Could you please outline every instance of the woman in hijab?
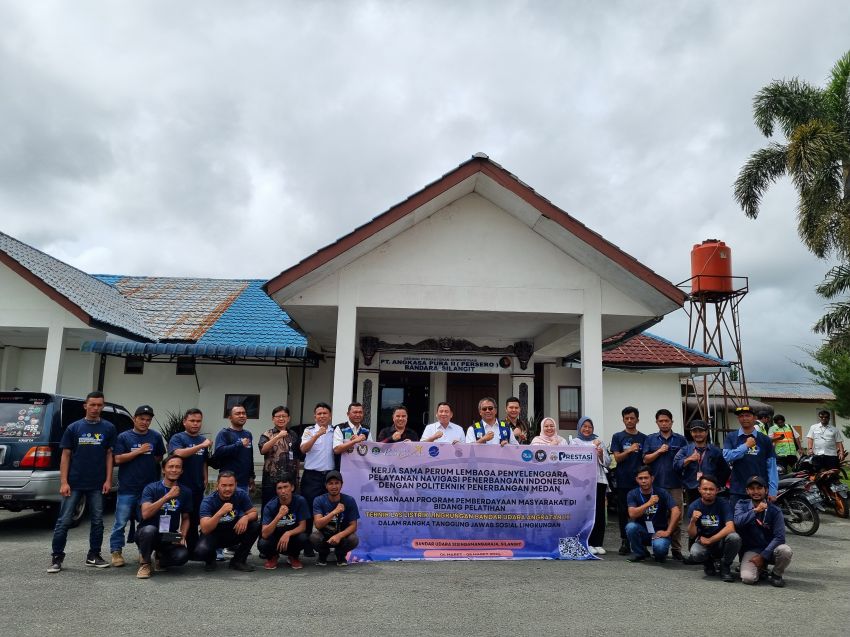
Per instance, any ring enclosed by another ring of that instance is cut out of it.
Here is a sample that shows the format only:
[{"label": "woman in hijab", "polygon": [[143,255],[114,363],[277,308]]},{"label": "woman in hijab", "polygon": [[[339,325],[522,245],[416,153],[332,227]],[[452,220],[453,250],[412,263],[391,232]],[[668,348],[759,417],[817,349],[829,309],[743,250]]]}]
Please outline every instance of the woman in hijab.
[{"label": "woman in hijab", "polygon": [[554,419],[550,417],[545,417],[541,423],[541,434],[532,439],[530,445],[564,445],[568,444],[566,439],[558,435],[557,425]]},{"label": "woman in hijab", "polygon": [[607,479],[606,469],[610,463],[610,456],[602,440],[594,432],[594,426],[592,420],[587,417],[582,417],[578,422],[576,438],[571,437],[570,444],[594,447],[597,455],[597,486],[595,520],[593,529],[588,540],[589,551],[595,555],[604,555],[606,552],[602,545],[603,544],[606,520],[605,515],[606,510],[605,499],[608,484]]}]

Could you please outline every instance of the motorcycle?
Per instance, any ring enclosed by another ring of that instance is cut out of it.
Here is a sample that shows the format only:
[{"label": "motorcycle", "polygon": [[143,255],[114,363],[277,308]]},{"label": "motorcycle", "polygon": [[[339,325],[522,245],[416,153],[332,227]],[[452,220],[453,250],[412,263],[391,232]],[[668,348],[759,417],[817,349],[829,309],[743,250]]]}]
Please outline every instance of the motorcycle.
[{"label": "motorcycle", "polygon": [[775,503],[782,511],[786,528],[797,535],[810,536],[815,534],[819,527],[820,523],[818,508],[823,508],[820,502],[820,496],[813,484],[805,477],[790,476],[779,479],[777,495]]},{"label": "motorcycle", "polygon": [[802,477],[808,480],[817,487],[823,502],[832,506],[837,516],[844,518],[850,517],[850,491],[841,478],[847,479],[847,472],[844,465],[837,469],[828,469],[817,472],[813,469],[813,456],[805,456],[800,459],[791,475],[795,477]]}]

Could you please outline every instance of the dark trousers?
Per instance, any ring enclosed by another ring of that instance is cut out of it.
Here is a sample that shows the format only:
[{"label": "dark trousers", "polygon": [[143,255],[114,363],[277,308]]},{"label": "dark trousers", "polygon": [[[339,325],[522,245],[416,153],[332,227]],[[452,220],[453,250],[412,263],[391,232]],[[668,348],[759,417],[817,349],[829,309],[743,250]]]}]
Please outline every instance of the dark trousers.
[{"label": "dark trousers", "polygon": [[596,498],[596,505],[594,526],[588,541],[589,546],[600,547],[603,545],[605,531],[606,513],[605,499],[606,495],[607,487],[606,483],[597,483]]},{"label": "dark trousers", "polygon": [[321,530],[315,529],[310,536],[310,542],[317,552],[320,559],[326,558],[332,548],[338,560],[345,557],[347,553],[357,547],[359,543],[359,539],[355,532],[346,537],[336,546],[330,545]]},{"label": "dark trousers", "polygon": [[793,470],[796,465],[798,461],[798,457],[795,455],[789,455],[785,456],[777,456],[777,465],[780,467],[784,467],[784,472],[789,472]]},{"label": "dark trousers", "polygon": [[307,530],[308,536],[312,531],[313,525],[312,521],[313,501],[326,492],[325,485],[325,477],[328,472],[326,471],[306,470],[305,468],[301,480],[301,494],[305,499],[307,503],[310,516],[307,521]]},{"label": "dark trousers", "polygon": [[185,545],[161,542],[161,534],[156,526],[150,524],[139,527],[136,532],[136,542],[138,547],[141,563],[150,563],[153,550],[157,551],[162,567],[182,566],[189,561],[189,550]]},{"label": "dark trousers", "polygon": [[199,536],[200,508],[204,495],[204,491],[196,492],[195,488],[192,491],[192,510],[189,514],[189,525],[186,536],[187,547],[190,555],[194,555],[197,545]]},{"label": "dark trousers", "polygon": [[739,535],[733,532],[720,541],[708,546],[704,546],[698,542],[694,542],[690,551],[690,557],[693,562],[702,563],[709,559],[713,560],[718,559],[727,567],[731,566],[741,547],[741,539]]},{"label": "dark trousers", "polygon": [[258,541],[258,549],[260,553],[268,557],[278,554],[286,554],[287,556],[297,558],[301,551],[305,549],[309,544],[308,534],[304,533],[300,533],[290,537],[287,547],[284,551],[278,550],[277,545],[285,530],[275,531],[268,539],[260,538]]},{"label": "dark trousers", "polygon": [[238,534],[234,531],[233,524],[224,525],[220,524],[209,534],[201,533],[198,542],[195,554],[198,560],[211,564],[216,561],[216,548],[233,547],[235,555],[232,561],[237,562],[245,562],[252,546],[256,542],[260,529],[259,521],[253,520],[248,524],[244,533]]},{"label": "dark trousers", "polygon": [[617,488],[616,492],[617,502],[617,508],[619,528],[621,540],[627,540],[626,530],[626,526],[629,522],[627,499],[627,495],[631,489],[627,489]]}]

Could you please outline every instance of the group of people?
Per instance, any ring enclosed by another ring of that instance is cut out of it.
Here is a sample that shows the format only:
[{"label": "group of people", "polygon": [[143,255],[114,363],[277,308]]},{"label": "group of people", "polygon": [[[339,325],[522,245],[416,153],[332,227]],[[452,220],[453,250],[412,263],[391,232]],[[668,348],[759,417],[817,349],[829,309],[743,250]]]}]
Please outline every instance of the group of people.
[{"label": "group of people", "polygon": [[[342,491],[341,456],[370,437],[361,403],[350,403],[346,421],[333,427],[331,406],[318,402],[313,411],[314,422],[299,437],[290,430],[289,408],[280,405],[272,411],[273,426],[259,437],[256,446],[263,458],[260,513],[249,496],[255,487],[254,442],[243,405],[230,408],[229,425],[218,432],[214,442],[201,434],[203,415],[197,408],[186,411],[182,431],[167,441],[150,427],[154,414],[147,404],[136,409],[133,428],[116,436],[115,426],[100,418],[105,399],[101,392],[91,392],[84,403],[85,417],[66,428],[61,441],[60,490],[63,500],[54,531],[49,573],[61,572],[71,516],[80,498],[86,498],[92,516],[86,565],[99,568],[125,566],[124,545],[135,540],[139,554],[138,578],[148,579],[155,570],[182,565],[194,557],[211,570],[229,555],[231,569],[254,571],[246,559],[255,543],[266,569],[276,569],[283,555],[293,569],[303,568],[300,555],[315,556],[317,565],[326,565],[332,551],[339,566],[347,565],[347,554],[357,546],[358,503]],[[756,429],[754,414],[747,406],[737,409],[741,429],[728,435],[722,450],[709,443],[705,422],[691,422],[692,443],[672,431],[673,415],[663,408],[656,413],[657,432],[648,436],[638,431],[639,411],[631,406],[622,411],[624,430],[615,434],[609,448],[595,433],[591,418],[580,419],[575,437],[563,438],[554,419],[544,417],[537,437],[520,414],[520,400],[512,396],[505,402],[505,418],[499,419],[496,400],[484,397],[478,404],[480,418],[466,430],[452,422],[452,408],[444,401],[437,406],[437,421],[425,427],[421,437],[408,426],[408,410],[402,405],[393,409],[392,424],[372,439],[385,443],[420,441],[439,444],[544,445],[576,444],[594,447],[597,461],[596,520],[588,542],[591,554],[604,555],[605,505],[611,459],[615,461],[613,485],[620,519],[621,555],[631,554],[632,562],[646,559],[651,544],[655,560],[663,561],[671,548],[674,559],[683,559],[679,526],[684,496],[688,502],[688,534],[694,541],[689,560],[705,563],[706,572],[713,572],[716,558],[725,581],[735,554],[742,555],[741,579],[755,582],[772,563],[771,584],[780,585],[791,554],[785,543],[781,512],[771,501],[778,483],[773,440]],[[102,559],[103,496],[111,491],[113,466],[120,466],[114,526],[109,537],[110,561]],[[218,469],[215,491],[205,496],[209,466]],[[716,496],[728,477],[730,501]],[[815,453],[824,452],[824,444],[814,443]],[[840,432],[832,437],[841,446]]]}]

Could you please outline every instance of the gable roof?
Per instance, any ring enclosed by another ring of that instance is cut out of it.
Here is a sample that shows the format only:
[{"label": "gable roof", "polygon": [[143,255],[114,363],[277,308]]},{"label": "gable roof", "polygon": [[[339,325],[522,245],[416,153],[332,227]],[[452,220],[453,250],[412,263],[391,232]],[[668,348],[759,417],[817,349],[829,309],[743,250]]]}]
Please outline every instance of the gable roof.
[{"label": "gable roof", "polygon": [[[445,197],[450,197],[441,207],[450,201],[475,190],[491,197],[498,187],[510,193],[540,214],[615,264],[625,272],[644,282],[675,305],[681,307],[686,299],[686,293],[587,227],[540,195],[536,191],[482,153],[478,153],[458,167],[398,204],[269,280],[263,288],[272,296],[337,259],[344,260],[346,254],[425,206],[431,205]],[[484,177],[488,183],[477,183],[478,177]],[[404,227],[398,227],[396,233],[403,231]]]},{"label": "gable roof", "polygon": [[835,400],[835,395],[829,388],[815,383],[793,382],[767,382],[747,381],[747,394],[765,400],[797,400],[821,402]]},{"label": "gable roof", "polygon": [[116,289],[92,276],[10,236],[0,232],[0,261],[57,303],[86,324],[131,338],[152,339],[154,335],[138,312],[126,301]]},{"label": "gable roof", "polygon": [[611,367],[636,368],[652,367],[656,368],[689,367],[728,367],[729,363],[725,361],[647,332],[643,332],[609,347],[604,346],[602,360],[604,366]]}]

